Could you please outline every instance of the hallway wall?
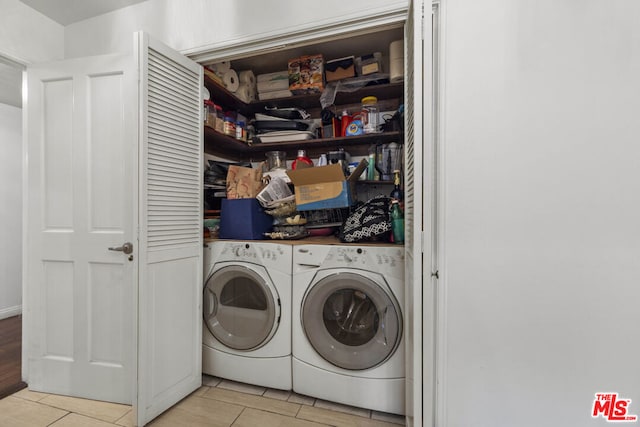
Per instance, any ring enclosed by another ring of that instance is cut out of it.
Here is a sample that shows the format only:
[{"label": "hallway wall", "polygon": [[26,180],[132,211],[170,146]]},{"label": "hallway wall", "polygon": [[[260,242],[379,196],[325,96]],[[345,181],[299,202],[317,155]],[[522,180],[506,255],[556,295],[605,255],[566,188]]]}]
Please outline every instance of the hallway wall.
[{"label": "hallway wall", "polygon": [[21,128],[22,118],[22,109],[4,104],[0,104],[0,158],[1,162],[0,167],[0,319],[13,316],[21,313],[22,297],[21,292],[22,228],[22,146],[21,142],[22,134]]}]

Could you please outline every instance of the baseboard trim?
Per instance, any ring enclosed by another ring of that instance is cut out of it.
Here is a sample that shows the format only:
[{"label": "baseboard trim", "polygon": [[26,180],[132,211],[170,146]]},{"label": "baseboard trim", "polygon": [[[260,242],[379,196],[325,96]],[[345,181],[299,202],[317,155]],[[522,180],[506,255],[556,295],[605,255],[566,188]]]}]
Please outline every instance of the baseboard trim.
[{"label": "baseboard trim", "polygon": [[23,306],[19,305],[18,306],[8,307],[9,308],[0,309],[0,320],[22,314],[22,307]]}]

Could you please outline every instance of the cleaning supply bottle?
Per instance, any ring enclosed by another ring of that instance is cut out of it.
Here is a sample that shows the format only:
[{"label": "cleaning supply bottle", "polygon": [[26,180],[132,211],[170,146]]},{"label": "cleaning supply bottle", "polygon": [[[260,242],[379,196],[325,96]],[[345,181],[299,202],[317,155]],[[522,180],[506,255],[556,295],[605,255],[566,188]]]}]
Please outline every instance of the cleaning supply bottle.
[{"label": "cleaning supply bottle", "polygon": [[393,239],[393,243],[398,244],[404,244],[404,215],[399,203],[397,200],[391,200],[391,210],[390,214],[391,222],[391,226]]},{"label": "cleaning supply bottle", "polygon": [[372,181],[376,179],[376,172],[377,172],[375,167],[376,161],[376,148],[375,146],[371,146],[368,151],[368,157],[367,176],[367,180]]},{"label": "cleaning supply bottle", "polygon": [[306,151],[301,149],[298,152],[296,159],[292,162],[292,170],[294,170],[298,167],[300,163],[304,163],[310,166],[313,166],[313,161],[306,155]]},{"label": "cleaning supply bottle", "polygon": [[351,117],[346,110],[344,110],[341,117],[341,132],[340,137],[348,136],[347,135],[347,127],[348,129],[350,122],[351,124]]},{"label": "cleaning supply bottle", "polygon": [[393,200],[397,200],[401,206],[402,208],[403,200],[403,191],[401,190],[400,183],[400,170],[394,170],[394,187],[390,194],[390,198]]}]

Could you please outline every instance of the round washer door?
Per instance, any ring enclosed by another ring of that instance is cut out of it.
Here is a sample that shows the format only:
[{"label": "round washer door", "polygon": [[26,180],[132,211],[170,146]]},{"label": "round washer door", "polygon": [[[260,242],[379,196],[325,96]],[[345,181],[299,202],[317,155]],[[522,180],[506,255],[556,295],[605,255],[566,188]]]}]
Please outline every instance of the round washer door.
[{"label": "round washer door", "polygon": [[217,269],[208,279],[204,288],[203,309],[204,319],[206,326],[215,338],[224,345],[235,350],[254,350],[261,347],[268,342],[277,329],[280,309],[278,299],[271,290],[263,275],[250,268],[236,264]]},{"label": "round washer door", "polygon": [[317,353],[329,362],[338,367],[351,370],[362,370],[376,367],[392,356],[400,343],[402,332],[402,315],[396,299],[374,281],[363,275],[347,272],[340,272],[322,278],[309,289],[302,303],[302,326],[307,338]]}]

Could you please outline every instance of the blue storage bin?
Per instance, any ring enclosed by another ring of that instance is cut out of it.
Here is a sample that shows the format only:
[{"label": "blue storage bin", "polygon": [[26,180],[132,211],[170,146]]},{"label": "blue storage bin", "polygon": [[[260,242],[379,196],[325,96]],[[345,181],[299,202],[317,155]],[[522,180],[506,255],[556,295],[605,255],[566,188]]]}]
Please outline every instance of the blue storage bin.
[{"label": "blue storage bin", "polygon": [[219,238],[224,239],[251,240],[260,240],[265,238],[264,233],[272,231],[273,225],[273,217],[264,212],[264,210],[256,198],[248,198],[246,199],[222,199],[221,206],[221,214],[220,221]]}]

